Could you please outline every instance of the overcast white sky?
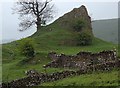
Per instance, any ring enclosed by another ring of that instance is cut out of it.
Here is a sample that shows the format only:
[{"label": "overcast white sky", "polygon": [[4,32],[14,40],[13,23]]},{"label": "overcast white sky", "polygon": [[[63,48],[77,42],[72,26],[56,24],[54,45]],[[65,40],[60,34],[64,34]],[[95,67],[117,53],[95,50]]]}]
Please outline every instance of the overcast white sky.
[{"label": "overcast white sky", "polygon": [[[86,6],[90,16],[91,16],[93,20],[110,19],[114,18],[118,18],[118,0],[96,0],[98,1],[94,0],[65,0],[67,1],[63,0],[53,0],[53,4],[54,3],[57,10],[57,12],[56,16],[54,20],[57,18],[70,11],[74,8],[81,7],[79,6],[84,5]],[[19,25],[18,15],[12,14],[12,10],[11,9],[13,6],[13,1],[15,0],[2,0],[1,5],[2,3],[1,9],[3,10],[0,10],[0,21],[1,19],[0,23],[2,27],[0,31],[0,39],[1,37],[5,40],[6,38],[7,40],[10,39],[18,39],[28,36],[32,34],[36,31],[35,28],[22,32],[19,32],[18,29],[19,28],[18,23]]]}]

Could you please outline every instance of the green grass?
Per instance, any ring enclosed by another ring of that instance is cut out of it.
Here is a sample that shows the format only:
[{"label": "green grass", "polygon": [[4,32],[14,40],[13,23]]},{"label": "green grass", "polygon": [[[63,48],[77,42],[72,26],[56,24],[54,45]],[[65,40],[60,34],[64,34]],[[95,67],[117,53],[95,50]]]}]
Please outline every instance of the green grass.
[{"label": "green grass", "polygon": [[[12,60],[12,61],[8,63],[4,63],[2,66],[3,70],[2,69],[3,73],[2,75],[3,77],[2,81],[3,79],[3,83],[4,82],[10,81],[14,79],[18,79],[19,78],[27,76],[25,74],[26,69],[27,70],[31,70],[32,69],[36,70],[40,72],[45,72],[44,68],[43,70],[43,65],[48,63],[49,61],[50,63],[50,59],[44,58],[40,56],[37,56],[33,61],[37,60],[36,61],[35,63],[30,62],[32,63],[24,63],[24,65],[21,61],[23,60]],[[49,68],[51,69],[47,69],[47,73],[48,73],[56,72],[61,70],[63,69]]]},{"label": "green grass", "polygon": [[66,86],[118,86],[119,85],[118,80],[118,71],[110,71],[112,72],[97,73],[90,74],[86,74],[78,76],[72,77],[67,78],[53,82],[44,83],[40,86],[63,86],[61,85]]},{"label": "green grass", "polygon": [[2,65],[0,65],[0,82],[2,82]]},{"label": "green grass", "polygon": [[[46,64],[51,61],[50,58],[47,58],[47,54],[51,51],[54,51],[58,53],[58,54],[63,53],[67,54],[68,55],[72,55],[76,54],[81,51],[85,51],[98,52],[104,50],[110,50],[114,48],[114,47],[117,48],[117,45],[107,42],[104,41],[94,37],[92,45],[86,46],[76,46],[72,40],[73,40],[77,37],[76,33],[62,26],[62,27],[57,24],[59,23],[54,23],[50,25],[45,27],[44,27],[37,32],[29,38],[33,39],[36,53],[36,57],[32,60],[31,59],[31,63],[22,63],[23,59],[25,59],[26,58],[20,55],[19,56],[19,52],[18,48],[19,44],[18,41],[14,41],[14,42],[8,44],[4,44],[3,47],[2,53],[3,57],[3,62],[2,69],[3,67],[2,74],[3,82],[11,81],[11,80],[20,78],[26,76],[24,72],[27,70],[34,69],[39,71],[40,72],[44,72],[44,69],[41,67],[45,64]],[[105,85],[107,85],[108,84],[104,82],[111,80],[111,79],[108,73],[102,73],[104,74],[99,74],[85,75],[77,77],[73,77],[59,81],[55,82],[57,86],[58,85],[66,83],[69,85],[75,82],[78,86],[78,84],[81,85],[83,84],[88,85],[92,83],[93,82],[100,82],[102,81],[97,79],[98,76],[102,77],[102,76],[106,78],[103,80]],[[65,70],[61,68],[48,68],[47,71],[49,73]],[[113,77],[112,80],[117,80],[117,77],[113,74],[117,73],[116,74],[118,73],[116,71],[109,74]],[[48,83],[48,84],[49,85],[53,85],[53,83]],[[91,78],[91,79],[89,78],[90,76]],[[46,84],[44,84],[44,85],[48,85]],[[51,29],[53,30],[48,30]],[[66,82],[69,81],[68,83]],[[97,83],[96,85],[98,85]],[[100,85],[102,85],[101,83]],[[115,85],[117,85],[116,83]],[[79,80],[80,79],[82,80]]]}]

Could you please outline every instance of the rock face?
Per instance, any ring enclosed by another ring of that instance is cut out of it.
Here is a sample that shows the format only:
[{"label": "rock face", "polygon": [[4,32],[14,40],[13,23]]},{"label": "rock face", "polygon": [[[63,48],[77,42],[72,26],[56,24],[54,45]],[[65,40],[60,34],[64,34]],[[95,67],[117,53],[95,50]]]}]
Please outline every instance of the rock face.
[{"label": "rock face", "polygon": [[79,20],[81,20],[85,21],[86,24],[84,29],[89,30],[92,34],[92,27],[91,22],[91,18],[88,14],[86,7],[83,5],[82,6],[78,8],[74,8],[72,11],[65,14],[61,17],[60,16],[59,21],[61,21],[61,25],[64,26],[68,26],[69,27],[75,22]]}]

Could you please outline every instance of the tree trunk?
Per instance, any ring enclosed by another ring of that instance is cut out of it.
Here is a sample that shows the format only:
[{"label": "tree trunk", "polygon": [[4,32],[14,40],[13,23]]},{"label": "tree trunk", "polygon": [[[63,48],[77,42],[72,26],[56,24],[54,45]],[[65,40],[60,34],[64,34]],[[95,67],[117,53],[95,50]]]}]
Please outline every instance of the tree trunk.
[{"label": "tree trunk", "polygon": [[41,28],[41,18],[38,17],[37,20],[36,24],[37,26],[37,30]]},{"label": "tree trunk", "polygon": [[37,30],[40,29],[41,29],[41,24],[37,23]]}]

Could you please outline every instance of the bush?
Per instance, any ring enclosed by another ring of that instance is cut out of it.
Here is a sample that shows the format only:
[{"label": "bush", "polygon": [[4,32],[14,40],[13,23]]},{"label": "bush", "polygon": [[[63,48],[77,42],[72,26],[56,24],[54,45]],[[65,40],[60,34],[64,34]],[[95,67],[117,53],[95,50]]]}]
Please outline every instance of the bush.
[{"label": "bush", "polygon": [[92,44],[92,40],[93,38],[91,37],[93,36],[87,33],[81,32],[83,33],[79,33],[78,36],[77,41],[77,45],[86,46],[87,45],[91,45]]},{"label": "bush", "polygon": [[80,31],[85,27],[85,22],[83,20],[79,20],[77,21],[73,24],[73,28],[74,30],[79,32]]},{"label": "bush", "polygon": [[20,41],[19,47],[20,53],[20,54],[28,58],[29,60],[29,58],[33,58],[35,54],[34,47],[33,48],[33,43],[32,39],[28,38],[26,38],[21,40]]}]

